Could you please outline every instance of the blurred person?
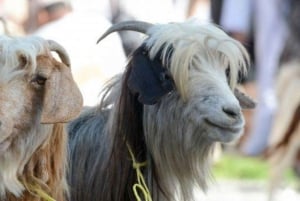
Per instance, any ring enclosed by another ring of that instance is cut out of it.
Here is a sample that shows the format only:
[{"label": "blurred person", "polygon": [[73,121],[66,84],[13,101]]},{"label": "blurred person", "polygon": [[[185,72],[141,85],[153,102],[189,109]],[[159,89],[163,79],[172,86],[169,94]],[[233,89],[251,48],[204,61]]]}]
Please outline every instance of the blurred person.
[{"label": "blurred person", "polygon": [[[174,0],[163,0],[165,1],[157,0],[138,0],[140,1],[132,0],[112,0],[113,4],[115,7],[115,15],[121,14],[130,16],[137,20],[145,21],[153,23],[166,23],[174,21],[183,21],[186,17],[186,10],[188,5],[188,1]],[[180,4],[180,7],[177,7],[177,4]]]},{"label": "blurred person", "polygon": [[109,21],[111,21],[112,17],[112,3],[111,1],[113,0],[69,0],[75,10],[76,11],[80,11],[85,12],[89,11],[98,13],[98,15],[100,15]]},{"label": "blurred person", "polygon": [[[110,0],[111,6],[112,15],[111,22],[116,23],[127,20],[135,20],[146,21],[152,23],[159,23],[180,22],[186,20],[187,18],[194,17],[204,21],[209,21],[209,0],[150,0],[152,1],[146,0]],[[121,32],[120,34],[121,36],[126,55],[130,55],[131,52],[140,45],[143,40],[140,33],[130,32]]]},{"label": "blurred person", "polygon": [[[211,18],[211,8],[210,10],[211,4],[211,0],[189,0],[188,2],[188,6],[186,10],[186,18],[189,18],[194,17],[204,21],[211,21],[210,16]],[[220,1],[222,0],[218,0]]]},{"label": "blurred person", "polygon": [[287,62],[294,59],[299,59],[300,57],[300,6],[300,1],[298,0],[288,0],[286,1],[290,3],[287,3],[285,11],[285,19],[287,23],[287,25],[289,29],[289,33],[288,37],[287,42],[284,49],[283,54],[281,58],[281,62]]},{"label": "blurred person", "polygon": [[252,131],[248,139],[245,143],[242,149],[243,153],[247,155],[256,155],[260,154],[265,150],[270,132],[270,130],[275,112],[277,107],[277,102],[275,96],[275,79],[279,65],[281,55],[287,40],[287,34],[288,32],[287,25],[284,19],[284,10],[288,1],[282,0],[254,0],[253,13],[254,17],[255,43],[255,56],[256,74],[258,102],[257,108],[254,115]]},{"label": "blurred person", "polygon": [[238,40],[246,46],[249,42],[251,34],[252,24],[252,6],[253,0],[242,0],[238,1],[232,0],[223,0],[222,7],[221,15],[220,18],[220,22],[219,22],[222,28],[226,31],[233,37]]},{"label": "blurred person", "polygon": [[[58,42],[64,46],[69,54],[71,59],[71,66],[75,81],[77,82],[84,98],[84,105],[89,106],[95,105],[100,101],[98,96],[102,86],[112,76],[123,71],[124,69],[126,58],[118,35],[114,34],[99,44],[96,44],[97,39],[112,25],[101,13],[101,0],[78,0],[74,0],[71,5],[73,10],[68,10],[63,16],[42,26],[33,33],[35,35],[54,40]],[[70,3],[65,0],[61,0],[61,2]]]},{"label": "blurred person", "polygon": [[69,1],[65,0],[39,0],[38,3],[37,22],[37,27],[40,27],[48,23],[58,20],[64,16],[72,11],[72,9]]},{"label": "blurred person", "polygon": [[[111,22],[116,23],[123,21],[129,20],[133,20],[146,21],[152,23],[166,23],[174,21],[183,21],[186,17],[186,12],[188,4],[188,1],[184,0],[150,0],[152,1],[146,0],[110,0],[111,4],[112,11],[112,15]],[[140,45],[143,40],[142,34],[133,32],[124,31],[119,33],[122,39],[124,49],[127,56],[136,48]]]},{"label": "blurred person", "polygon": [[24,24],[26,21],[28,17],[28,4],[27,0],[0,0],[0,16],[2,20],[3,30],[2,28],[3,33],[6,32],[6,34],[13,35],[22,36],[20,35],[25,35]]},{"label": "blurred person", "polygon": [[38,27],[38,13],[41,8],[40,0],[27,0],[28,4],[28,17],[25,23],[24,24],[24,29],[27,34],[30,34],[35,31]]},{"label": "blurred person", "polygon": [[220,21],[221,17],[223,4],[223,0],[210,0],[210,17],[213,23],[218,24],[216,25],[220,25]]},{"label": "blurred person", "polygon": [[[287,68],[285,69],[280,69],[277,79],[277,89],[276,93],[279,103],[276,113],[277,117],[274,121],[271,134],[268,140],[268,150],[265,152],[271,155],[279,154],[278,153],[280,149],[284,149],[286,160],[291,160],[284,164],[284,163],[277,167],[279,171],[278,173],[283,171],[282,167],[287,167],[292,165],[296,176],[300,177],[300,149],[293,141],[298,134],[296,130],[300,122],[299,115],[299,108],[297,111],[297,106],[300,107],[300,103],[297,98],[298,92],[293,90],[291,94],[289,94],[290,87],[295,83],[300,81],[300,31],[300,0],[288,0],[284,14],[284,20],[286,21],[288,29],[288,34],[287,41],[280,59],[280,68]],[[279,132],[283,129],[286,129],[286,132]],[[267,152],[271,150],[273,151],[271,153]],[[285,114],[281,113],[285,110]],[[292,120],[293,115],[295,119]]]}]

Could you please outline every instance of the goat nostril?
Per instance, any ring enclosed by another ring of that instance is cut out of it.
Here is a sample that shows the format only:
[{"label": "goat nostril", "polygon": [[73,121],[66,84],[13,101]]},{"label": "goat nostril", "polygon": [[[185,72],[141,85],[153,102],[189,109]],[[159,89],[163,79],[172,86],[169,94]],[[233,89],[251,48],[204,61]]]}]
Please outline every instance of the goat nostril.
[{"label": "goat nostril", "polygon": [[223,107],[222,109],[224,113],[225,113],[229,116],[233,118],[235,118],[239,115],[240,111],[240,109],[235,107]]}]

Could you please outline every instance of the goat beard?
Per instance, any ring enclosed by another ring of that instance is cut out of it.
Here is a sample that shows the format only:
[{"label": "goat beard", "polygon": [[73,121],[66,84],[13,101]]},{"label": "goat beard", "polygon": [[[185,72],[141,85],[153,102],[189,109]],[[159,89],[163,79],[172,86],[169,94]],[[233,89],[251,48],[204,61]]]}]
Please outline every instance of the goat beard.
[{"label": "goat beard", "polygon": [[210,173],[211,159],[214,143],[204,138],[205,134],[200,128],[196,128],[192,125],[183,123],[180,125],[187,125],[182,127],[178,127],[175,125],[169,125],[174,127],[172,128],[167,128],[166,124],[160,128],[150,118],[145,130],[146,143],[151,156],[155,174],[155,178],[154,179],[157,184],[166,198],[166,200],[178,200],[187,201],[194,200],[194,189],[199,188],[206,192],[208,186],[207,182],[209,178],[212,178]]}]

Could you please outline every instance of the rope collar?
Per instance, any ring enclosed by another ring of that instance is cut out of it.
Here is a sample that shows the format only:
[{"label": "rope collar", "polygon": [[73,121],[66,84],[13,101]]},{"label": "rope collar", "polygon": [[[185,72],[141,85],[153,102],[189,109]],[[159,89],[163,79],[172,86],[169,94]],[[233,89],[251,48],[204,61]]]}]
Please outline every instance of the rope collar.
[{"label": "rope collar", "polygon": [[137,201],[142,201],[141,196],[145,199],[142,200],[147,201],[152,201],[152,199],[151,195],[141,171],[141,167],[145,167],[147,163],[146,162],[146,161],[141,163],[137,162],[135,158],[131,148],[129,144],[127,142],[126,144],[132,160],[132,165],[136,172],[137,178],[137,183],[134,184],[132,188],[134,193],[134,195]]},{"label": "rope collar", "polygon": [[39,185],[35,184],[29,184],[24,181],[23,184],[28,192],[33,195],[41,198],[45,201],[56,201],[56,200],[46,193]]}]

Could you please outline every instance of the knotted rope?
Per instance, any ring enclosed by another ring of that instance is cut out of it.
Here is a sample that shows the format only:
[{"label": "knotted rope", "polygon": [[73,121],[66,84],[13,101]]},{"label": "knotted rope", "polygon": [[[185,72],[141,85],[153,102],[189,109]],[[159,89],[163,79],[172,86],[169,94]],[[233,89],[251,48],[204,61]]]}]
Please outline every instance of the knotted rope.
[{"label": "knotted rope", "polygon": [[142,201],[141,197],[139,193],[140,192],[141,192],[143,197],[144,197],[144,201],[152,201],[152,199],[151,195],[141,171],[141,167],[142,167],[146,166],[146,162],[142,162],[142,163],[137,162],[135,158],[131,148],[129,144],[127,142],[127,147],[131,157],[132,161],[132,165],[133,167],[136,171],[137,179],[137,183],[134,184],[132,188],[133,188],[134,195],[137,201]]},{"label": "knotted rope", "polygon": [[56,201],[56,200],[46,193],[39,185],[35,184],[28,184],[28,183],[24,181],[23,184],[28,192],[30,192],[32,195],[37,196],[41,198],[45,201]]}]

